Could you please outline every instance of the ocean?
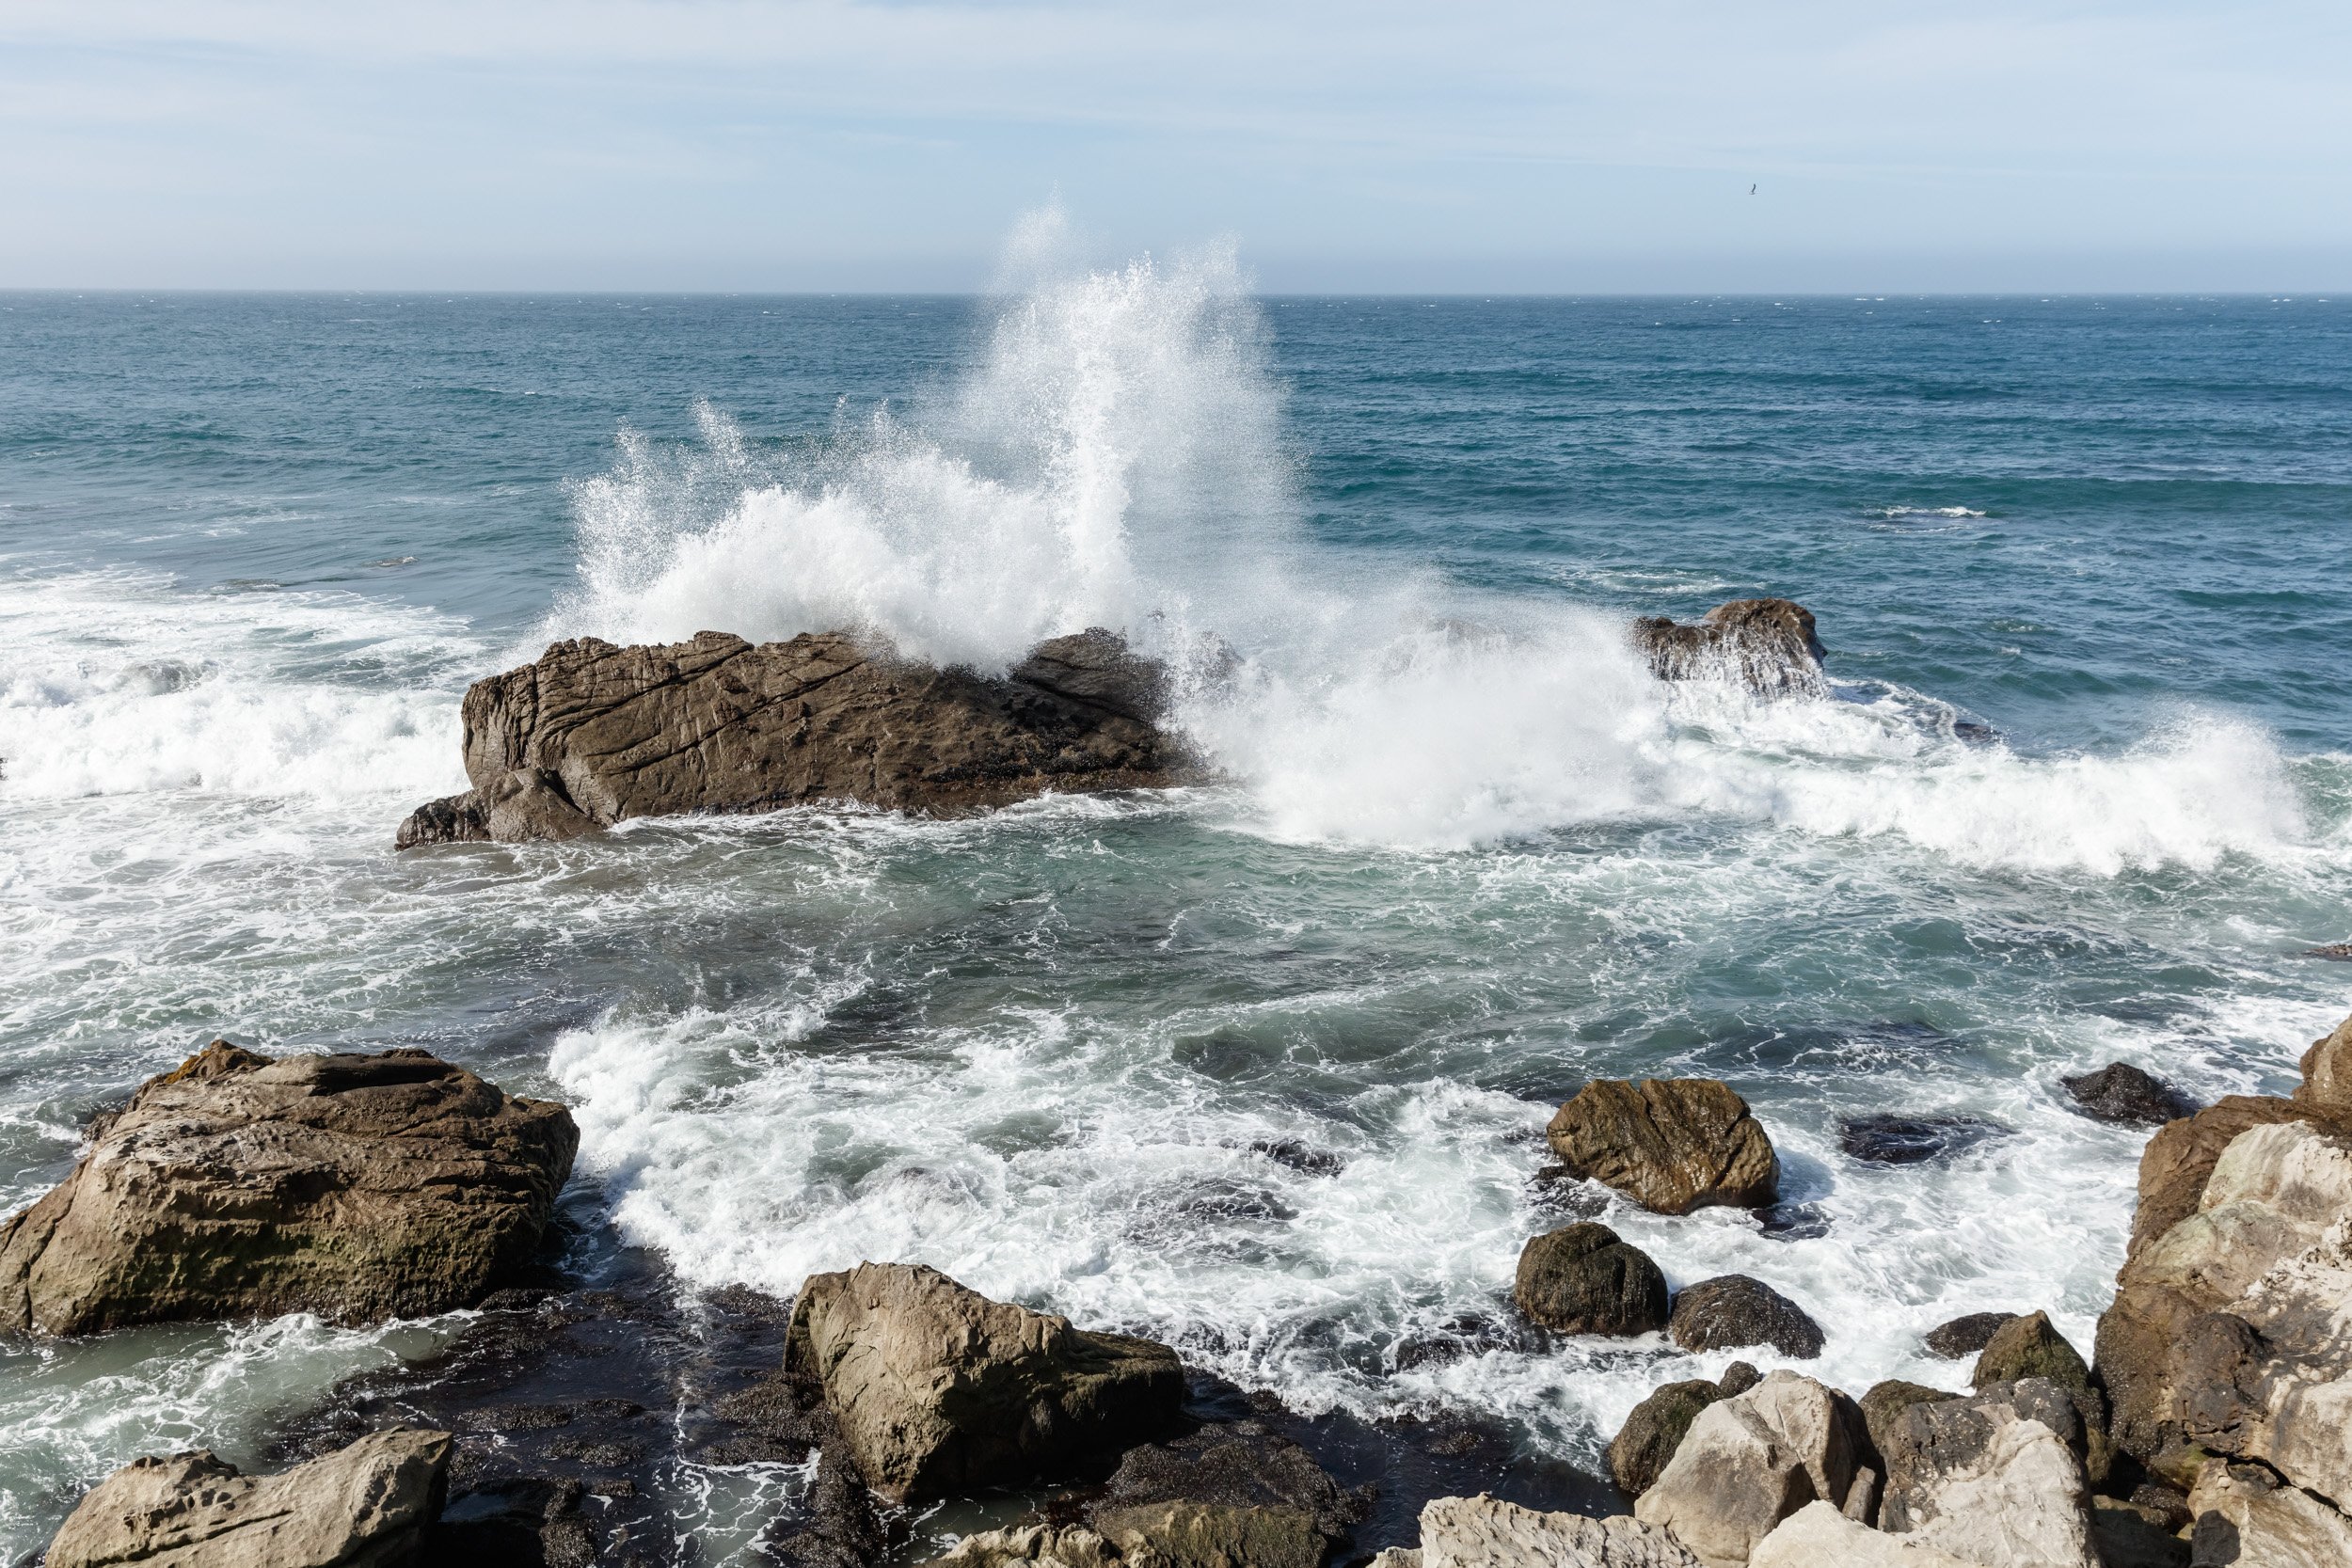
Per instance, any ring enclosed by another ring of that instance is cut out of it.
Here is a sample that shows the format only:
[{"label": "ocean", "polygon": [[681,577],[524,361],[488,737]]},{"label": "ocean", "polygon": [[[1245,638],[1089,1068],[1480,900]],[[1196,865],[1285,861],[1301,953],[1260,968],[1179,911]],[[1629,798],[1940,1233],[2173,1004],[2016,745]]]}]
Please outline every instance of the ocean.
[{"label": "ocean", "polygon": [[[1960,1386],[1917,1336],[1963,1311],[2042,1308],[2086,1352],[2127,1237],[2142,1132],[2076,1115],[2057,1080],[2121,1059],[2201,1096],[2287,1090],[2301,1049],[2352,1010],[2352,968],[2304,952],[2352,937],[2352,307],[2332,298],[1267,298],[1217,256],[1058,277],[1004,298],[0,293],[0,1212],[64,1177],[86,1118],[218,1035],[271,1052],[420,1045],[575,1109],[584,1138],[566,1212],[574,1268],[643,1248],[689,1290],[739,1283],[774,1292],[865,1259],[929,1261],[984,1292],[1168,1339],[1196,1364],[1305,1412],[1490,1414],[1526,1454],[1586,1469],[1645,1391],[1770,1351],[1686,1355],[1660,1340],[1528,1342],[1504,1329],[1519,1245],[1560,1219],[1534,1183],[1551,1110],[1593,1076],[1720,1076],[1748,1098],[1784,1159],[1778,1210],[1603,1216],[1681,1284],[1737,1271],[1791,1295],[1828,1333],[1815,1374],[1854,1392],[1885,1376]],[[460,787],[458,702],[468,683],[583,632],[625,641],[864,626],[923,657],[1000,670],[1037,640],[1099,624],[1162,653],[1223,645],[1239,674],[1178,716],[1216,782],[1155,796],[1055,799],[946,823],[849,809],[643,822],[564,845],[390,848],[408,809]],[[465,1315],[357,1331],[297,1319],[0,1345],[0,1558],[37,1550],[84,1487],[137,1454],[204,1445],[248,1465],[344,1378],[432,1355]],[[1767,594],[1817,612],[1832,689],[1816,701],[1653,682],[1625,642],[1629,621]],[[1883,1113],[1966,1118],[1961,1147],[1914,1164],[1855,1159],[1840,1127]],[[679,1509],[773,1506],[758,1478],[678,1477]],[[703,1537],[715,1561],[758,1525],[731,1515]]]}]

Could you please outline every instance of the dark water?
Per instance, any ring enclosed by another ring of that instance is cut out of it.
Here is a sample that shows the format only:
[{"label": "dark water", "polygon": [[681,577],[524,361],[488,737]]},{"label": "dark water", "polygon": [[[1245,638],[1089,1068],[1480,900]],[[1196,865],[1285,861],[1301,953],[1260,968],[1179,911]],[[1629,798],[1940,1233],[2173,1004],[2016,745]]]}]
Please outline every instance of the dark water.
[{"label": "dark water", "polygon": [[[1661,1346],[1487,1338],[1522,1239],[1555,1220],[1530,1183],[1549,1107],[1594,1074],[1709,1072],[1746,1094],[1784,1154],[1787,1213],[1608,1217],[1681,1283],[1729,1271],[1765,1277],[1821,1320],[1829,1381],[1952,1380],[1915,1335],[1962,1310],[2044,1306],[2085,1344],[2126,1233],[2137,1137],[2070,1115],[2055,1078],[2123,1058],[2204,1095],[2282,1085],[2302,1044],[2352,1007],[2352,971],[2298,955],[2352,933],[2352,308],[2328,300],[1258,300],[1217,276],[1137,270],[1051,286],[1024,300],[0,295],[0,1202],[26,1202],[70,1167],[81,1117],[217,1032],[275,1049],[421,1042],[579,1110],[583,1207],[693,1284],[789,1291],[810,1269],[919,1258],[990,1291],[1171,1338],[1202,1368],[1313,1412],[1500,1416],[1530,1462],[1586,1464],[1646,1388],[1723,1367]],[[837,813],[640,826],[591,843],[390,854],[390,829],[412,804],[457,786],[456,699],[551,636],[771,635],[851,622],[981,665],[1090,622],[1168,649],[1213,633],[1248,661],[1239,695],[1184,719],[1230,782],[1162,800],[1051,802],[959,825]],[[0,1545],[30,1550],[87,1481],[137,1452],[199,1442],[258,1458],[341,1377],[428,1353],[451,1323],[352,1333],[297,1321],[0,1348]],[[1828,700],[1776,704],[1653,685],[1622,648],[1623,622],[1764,592],[1810,604],[1831,652]],[[755,1470],[680,1476],[672,1496],[717,1557],[791,1486]],[[1974,1117],[2001,1134],[1899,1166],[1853,1158],[1842,1118]]]}]

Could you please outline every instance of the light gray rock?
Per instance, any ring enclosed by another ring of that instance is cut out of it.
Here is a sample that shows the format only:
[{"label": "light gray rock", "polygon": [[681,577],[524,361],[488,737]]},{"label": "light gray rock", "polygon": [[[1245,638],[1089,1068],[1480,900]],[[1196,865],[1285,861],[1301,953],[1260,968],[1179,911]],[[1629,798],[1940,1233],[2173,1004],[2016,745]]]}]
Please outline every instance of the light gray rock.
[{"label": "light gray rock", "polygon": [[868,1485],[894,1502],[917,1503],[968,1491],[1106,1471],[1124,1449],[1175,1431],[1184,1386],[1176,1354],[1150,1340],[1074,1329],[1066,1319],[989,1300],[928,1266],[863,1263],[849,1272],[813,1275],[800,1291],[787,1339],[784,1370],[817,1381]]},{"label": "light gray rock", "polygon": [[1698,1559],[1665,1529],[1625,1516],[1597,1520],[1571,1513],[1537,1512],[1485,1496],[1432,1499],[1422,1512],[1421,1568],[1697,1568]]},{"label": "light gray rock", "polygon": [[148,1081],[121,1112],[94,1123],[91,1148],[62,1184],[0,1227],[0,1328],[72,1336],[151,1322],[257,1318],[304,1310],[348,1323],[469,1307],[531,1260],[571,1164],[579,1134],[564,1106],[511,1097],[470,1072],[420,1051],[271,1058],[218,1040],[171,1072]]},{"label": "light gray rock", "polygon": [[2192,1535],[2192,1563],[2201,1568],[2329,1568],[2352,1562],[2352,1520],[2325,1499],[2293,1484],[2280,1484],[2262,1467],[2212,1460],[2205,1463],[2189,1497],[2195,1524]]},{"label": "light gray rock", "polygon": [[1888,1535],[1906,1536],[1987,1568],[2101,1568],[2091,1544],[2090,1494],[2081,1461],[2064,1434],[2035,1416],[2072,1422],[2074,1409],[2067,1391],[2045,1379],[2030,1379],[1963,1399],[1912,1404],[1894,1420],[1883,1452],[1888,1470],[1879,1524]]},{"label": "light gray rock", "polygon": [[1860,1417],[1848,1402],[1813,1379],[1776,1370],[1746,1393],[1711,1404],[1700,1413],[1656,1483],[1636,1502],[1635,1517],[1671,1531],[1708,1568],[1728,1568],[1747,1561],[1756,1545],[1786,1517],[1818,1498],[1840,1508],[1849,1494],[1857,1463]]},{"label": "light gray rock", "polygon": [[368,1435],[343,1449],[274,1476],[246,1477],[207,1451],[142,1459],[118,1471],[86,1496],[48,1546],[46,1568],[410,1568],[420,1562],[425,1532],[438,1516],[446,1487],[451,1438],[444,1433],[401,1428]]},{"label": "light gray rock", "polygon": [[1320,1568],[1327,1544],[1306,1513],[1289,1509],[1171,1502],[1098,1512],[1090,1526],[1028,1527],[969,1535],[933,1562],[940,1568],[1004,1568],[1013,1564],[1039,1564],[1042,1568]]},{"label": "light gray rock", "polygon": [[1750,1568],[1981,1568],[1978,1564],[1914,1540],[1885,1534],[1851,1520],[1827,1502],[1815,1501],[1796,1512],[1765,1537],[1749,1559]]}]

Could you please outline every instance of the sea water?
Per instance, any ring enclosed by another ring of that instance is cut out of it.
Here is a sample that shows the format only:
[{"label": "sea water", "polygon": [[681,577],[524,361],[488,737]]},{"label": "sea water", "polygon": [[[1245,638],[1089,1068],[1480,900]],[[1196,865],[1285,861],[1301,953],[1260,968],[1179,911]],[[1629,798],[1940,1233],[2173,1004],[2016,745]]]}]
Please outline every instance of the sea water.
[{"label": "sea water", "polygon": [[[2352,308],[2323,298],[1263,299],[1218,256],[1047,276],[1021,293],[970,298],[0,294],[0,1210],[25,1204],[69,1171],[86,1117],[218,1034],[271,1052],[420,1045],[574,1108],[583,1137],[570,1212],[599,1243],[654,1248],[684,1284],[776,1291],[864,1259],[930,1261],[985,1292],[1167,1339],[1200,1365],[1309,1411],[1493,1413],[1529,1451],[1587,1465],[1647,1389],[1726,1365],[1651,1339],[1522,1342],[1502,1328],[1519,1245],[1562,1219],[1532,1183],[1550,1111],[1592,1076],[1715,1075],[1747,1097],[1783,1155],[1780,1211],[1603,1215],[1679,1284],[1739,1271],[1793,1296],[1828,1334],[1814,1373],[1853,1391],[1890,1375],[1957,1387],[1966,1366],[1924,1357],[1919,1332],[1966,1310],[2044,1307],[2085,1348],[2122,1253],[2143,1134],[2074,1115],[2057,1079],[2122,1059],[2203,1096],[2286,1089],[2301,1048],[2352,1009],[2352,968],[2301,956],[2352,929]],[[999,670],[1041,637],[1110,626],[1184,672],[1176,720],[1217,778],[1165,795],[1052,799],[949,823],[844,808],[641,823],[564,845],[389,848],[409,808],[460,787],[458,703],[467,683],[582,632],[626,641],[861,627],[922,657]],[[86,1485],[137,1454],[202,1445],[246,1463],[343,1376],[430,1355],[464,1317],[353,1331],[306,1319],[0,1345],[0,1555],[35,1550]],[[1652,680],[1625,644],[1629,621],[1765,593],[1810,605],[1830,651],[1826,696],[1778,702]],[[1979,1117],[1994,1135],[1926,1164],[1871,1165],[1840,1148],[1842,1119],[1884,1112]]]}]

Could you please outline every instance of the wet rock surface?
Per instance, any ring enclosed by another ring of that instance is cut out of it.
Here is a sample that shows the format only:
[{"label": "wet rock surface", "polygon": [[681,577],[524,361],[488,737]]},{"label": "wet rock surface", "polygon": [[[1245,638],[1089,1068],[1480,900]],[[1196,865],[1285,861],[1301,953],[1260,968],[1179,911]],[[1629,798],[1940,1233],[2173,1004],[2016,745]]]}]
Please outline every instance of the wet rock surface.
[{"label": "wet rock surface", "polygon": [[2187,1095],[2139,1069],[2124,1063],[2115,1063],[2092,1072],[2060,1080],[2076,1109],[2093,1119],[2120,1125],[2155,1127],[2194,1113],[2199,1107]]},{"label": "wet rock surface", "polygon": [[1669,1299],[1665,1278],[1653,1260],[1605,1226],[1584,1221],[1529,1240],[1521,1254],[1515,1282],[1514,1300],[1531,1321],[1558,1334],[1631,1336],[1656,1331],[1668,1322]]},{"label": "wet rock surface", "polygon": [[714,631],[674,645],[621,647],[591,638],[552,644],[536,662],[476,683],[464,698],[464,761],[471,789],[420,808],[398,830],[397,847],[485,839],[508,842],[569,838],[629,818],[699,812],[750,812],[825,800],[944,816],[967,815],[1046,793],[1168,786],[1185,774],[1178,746],[1155,722],[1167,697],[1165,670],[1132,654],[1119,636],[1095,628],[1044,642],[1003,678],[909,662],[838,631],[757,645]]},{"label": "wet rock surface", "polygon": [[274,1058],[217,1040],[173,1071],[147,1081],[123,1108],[92,1123],[92,1146],[62,1184],[0,1227],[0,1327],[54,1335],[86,1334],[144,1323],[267,1317],[305,1310],[342,1323],[425,1315],[471,1305],[529,1264],[570,1167],[579,1134],[564,1106],[511,1097],[469,1071],[420,1051]]},{"label": "wet rock surface", "polygon": [[1959,1359],[1979,1354],[1998,1331],[2018,1314],[2003,1311],[1989,1311],[1968,1314],[1948,1321],[1929,1331],[1923,1338],[1924,1346],[1931,1354],[1946,1359]]},{"label": "wet rock surface", "polygon": [[1766,1345],[1791,1358],[1809,1359],[1820,1355],[1825,1340],[1817,1323],[1790,1299],[1757,1279],[1735,1274],[1689,1285],[1674,1298],[1668,1327],[1669,1336],[1684,1349],[1695,1352]]},{"label": "wet rock surface", "polygon": [[2010,1129],[1987,1119],[1964,1115],[1918,1115],[1883,1114],[1846,1118],[1839,1123],[1839,1148],[1849,1157],[1870,1164],[1916,1164],[1952,1156],[1989,1141],[2010,1135]]},{"label": "wet rock surface", "polygon": [[1677,623],[1661,616],[1636,619],[1630,635],[1635,647],[1647,657],[1654,675],[1666,680],[1726,678],[1767,696],[1817,694],[1826,689],[1821,665],[1826,653],[1818,637],[1815,616],[1802,606],[1779,597],[1730,601],[1716,607],[1696,623]]},{"label": "wet rock surface", "polygon": [[1564,1167],[1576,1177],[1600,1181],[1656,1212],[1679,1214],[1706,1206],[1761,1207],[1775,1199],[1780,1164],[1769,1138],[1741,1098],[1726,1085],[1710,1078],[1641,1081],[1596,1080],[1560,1107],[1547,1130],[1547,1139]]}]

